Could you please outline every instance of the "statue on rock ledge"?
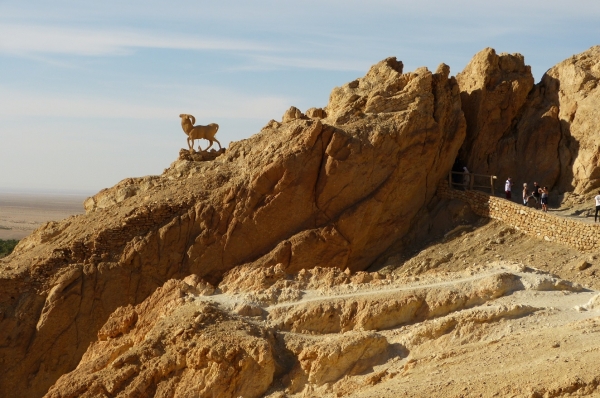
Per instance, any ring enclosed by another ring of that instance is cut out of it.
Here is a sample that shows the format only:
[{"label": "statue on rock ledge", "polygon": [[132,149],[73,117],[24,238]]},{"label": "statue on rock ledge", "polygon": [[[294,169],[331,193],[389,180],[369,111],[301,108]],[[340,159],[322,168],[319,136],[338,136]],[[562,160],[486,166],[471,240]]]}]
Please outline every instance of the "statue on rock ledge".
[{"label": "statue on rock ledge", "polygon": [[212,147],[214,140],[218,143],[220,151],[222,148],[219,141],[215,137],[216,134],[219,128],[219,124],[213,123],[206,126],[200,125],[194,126],[195,120],[194,116],[187,114],[180,114],[182,128],[188,137],[187,140],[190,151],[194,151],[194,140],[199,139],[207,139],[211,144],[203,151],[207,151]]}]

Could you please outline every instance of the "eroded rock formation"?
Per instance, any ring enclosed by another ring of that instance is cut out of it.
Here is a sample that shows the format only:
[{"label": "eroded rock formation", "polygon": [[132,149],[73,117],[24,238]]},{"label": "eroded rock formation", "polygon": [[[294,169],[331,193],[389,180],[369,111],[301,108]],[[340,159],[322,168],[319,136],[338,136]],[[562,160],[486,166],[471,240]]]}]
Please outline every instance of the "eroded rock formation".
[{"label": "eroded rock formation", "polygon": [[[576,193],[586,193],[600,187],[600,51],[600,46],[595,46],[558,64],[547,72],[542,81],[540,89],[545,98],[557,96],[558,102],[558,119],[563,137],[558,149],[562,169],[559,181],[559,187],[565,191],[572,191]],[[550,111],[556,112],[555,108]]]},{"label": "eroded rock formation", "polygon": [[209,303],[197,305],[192,298],[199,293],[191,281],[170,280],[140,305],[119,308],[98,333],[99,340],[88,349],[77,369],[72,374],[64,375],[48,392],[47,397],[115,396],[140,396],[259,397],[272,383],[275,370],[273,347],[273,336],[265,329],[239,318],[234,318],[226,312]]},{"label": "eroded rock formation", "polygon": [[[457,341],[473,343],[488,335],[491,342],[502,333],[502,321],[537,313],[535,293],[524,301],[502,298],[513,292],[565,290],[577,294],[579,312],[596,311],[598,298],[577,285],[520,264],[496,263],[509,249],[485,258],[486,267],[467,263],[480,250],[482,256],[511,239],[511,249],[527,239],[511,230],[469,246],[480,237],[473,227],[455,230],[445,236],[447,244],[457,237],[468,247],[463,253],[438,253],[402,261],[396,250],[424,238],[450,219],[474,221],[474,214],[462,201],[445,203],[433,200],[439,180],[446,177],[457,155],[476,173],[492,174],[584,193],[600,185],[597,116],[600,47],[595,47],[552,68],[536,86],[522,56],[481,51],[455,80],[444,63],[433,73],[424,68],[404,74],[402,63],[391,57],[373,66],[365,76],[333,90],[327,108],[289,109],[280,121],[271,120],[257,135],[232,144],[226,152],[196,153],[185,151],[162,175],[125,180],[85,201],[87,214],[44,225],[20,243],[11,256],[0,261],[0,395],[34,397],[116,396],[284,396],[288,394],[351,394],[357,386],[375,386],[400,374],[413,374],[434,359],[419,355],[434,346],[443,350]],[[594,391],[598,383],[589,375],[574,391]],[[362,271],[373,265],[384,266],[382,273]],[[588,331],[597,327],[582,316],[580,320]],[[546,386],[532,390],[535,394],[555,391]],[[522,252],[538,251],[539,242],[534,242]],[[556,259],[558,250],[551,248],[546,257]],[[577,352],[593,359],[596,351]],[[509,382],[502,392],[515,393]],[[564,308],[577,301],[566,297]],[[562,259],[578,257],[565,251]]]},{"label": "eroded rock formation", "polygon": [[[419,350],[448,335],[476,341],[483,329],[510,319],[530,316],[544,309],[527,305],[494,302],[512,292],[582,292],[582,287],[530,269],[497,264],[474,277],[459,273],[425,285],[406,286],[406,279],[398,275],[360,272],[354,275],[335,268],[305,270],[297,274],[287,274],[281,269],[240,267],[218,287],[227,293],[205,294],[207,286],[194,275],[182,281],[170,280],[141,304],[117,309],[98,333],[98,340],[91,345],[75,370],[62,376],[45,396],[55,398],[67,398],[100,396],[219,397],[302,396],[321,395],[352,386],[353,378],[366,379],[362,387],[377,384],[385,375],[373,369],[385,364],[388,369],[399,360],[406,360],[406,369],[416,366]],[[281,291],[274,299],[256,303],[266,285],[272,292]],[[259,311],[239,313],[240,304],[256,307]],[[242,274],[252,275],[253,284],[237,277]],[[592,310],[597,295],[584,304]],[[580,303],[586,300],[589,294],[579,298]]]},{"label": "eroded rock formation", "polygon": [[474,173],[497,175],[503,181],[509,176],[519,183],[536,181],[560,192],[587,193],[600,186],[600,124],[597,110],[600,105],[600,92],[598,88],[600,76],[600,46],[595,46],[558,64],[546,72],[539,83],[534,86],[530,68],[526,66],[521,55],[496,54],[493,49],[486,49],[476,55],[466,68],[457,77],[461,90],[462,105],[467,121],[467,137],[460,153],[460,159]]},{"label": "eroded rock formation", "polygon": [[281,122],[270,122],[258,135],[232,144],[225,154],[210,162],[178,160],[160,176],[124,181],[88,200],[88,214],[45,225],[20,243],[11,257],[3,261],[4,274],[0,282],[0,359],[5,375],[0,381],[0,394],[17,391],[24,396],[41,396],[59,376],[73,369],[105,321],[117,307],[139,304],[168,280],[192,274],[216,284],[227,270],[245,263],[264,266],[280,263],[287,273],[317,266],[365,270],[409,231],[417,213],[433,197],[438,181],[447,174],[465,136],[465,125],[457,83],[443,64],[435,74],[424,68],[404,75],[401,63],[392,57],[374,65],[365,77],[334,90],[326,110],[311,110],[308,117],[292,107]]},{"label": "eroded rock formation", "polygon": [[517,169],[515,153],[509,156],[497,148],[504,145],[514,126],[515,120],[519,117],[528,95],[534,84],[534,80],[529,66],[525,65],[523,56],[519,54],[497,54],[492,48],[487,48],[477,54],[457,77],[461,91],[462,106],[467,120],[467,136],[461,150],[460,156],[471,172],[485,174],[500,174],[499,169],[510,167]]}]

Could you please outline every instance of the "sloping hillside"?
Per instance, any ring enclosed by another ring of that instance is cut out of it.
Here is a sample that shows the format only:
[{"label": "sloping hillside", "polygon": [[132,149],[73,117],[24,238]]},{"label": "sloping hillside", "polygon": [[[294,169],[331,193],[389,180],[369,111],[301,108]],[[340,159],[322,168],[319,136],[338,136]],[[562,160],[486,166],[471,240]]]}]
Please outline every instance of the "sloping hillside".
[{"label": "sloping hillside", "polygon": [[422,396],[425,391],[437,396],[492,395],[554,396],[570,392],[593,393],[598,385],[596,333],[598,329],[597,269],[599,253],[584,252],[524,235],[504,225],[478,218],[466,203],[438,198],[435,191],[457,160],[476,172],[539,182],[553,189],[553,202],[584,202],[599,185],[597,87],[600,52],[595,47],[552,68],[536,86],[522,56],[483,51],[454,79],[444,63],[433,73],[423,67],[404,74],[402,62],[390,57],[374,65],[365,76],[333,89],[327,108],[301,111],[291,106],[280,121],[271,120],[258,134],[233,144],[223,153],[204,154],[184,152],[162,175],[128,179],[86,200],[86,214],[47,224],[19,243],[12,255],[0,260],[0,395],[21,397],[58,396],[291,396],[336,395],[381,396],[393,391]]}]

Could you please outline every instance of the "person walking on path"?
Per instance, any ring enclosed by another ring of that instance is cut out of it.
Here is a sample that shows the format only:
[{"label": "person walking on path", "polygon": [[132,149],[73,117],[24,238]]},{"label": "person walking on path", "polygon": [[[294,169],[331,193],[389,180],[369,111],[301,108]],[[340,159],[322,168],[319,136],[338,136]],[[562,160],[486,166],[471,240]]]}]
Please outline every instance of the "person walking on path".
[{"label": "person walking on path", "polygon": [[510,176],[508,178],[505,184],[505,189],[506,199],[510,200],[511,198],[511,189],[513,184]]},{"label": "person walking on path", "polygon": [[529,194],[528,187],[527,183],[524,183],[523,186],[523,191],[522,195],[523,199],[523,205],[526,206],[528,205]]},{"label": "person walking on path", "polygon": [[540,204],[541,194],[541,189],[537,182],[534,182],[534,186],[532,191],[532,195],[534,198],[536,202],[535,208],[537,209],[539,204]]},{"label": "person walking on path", "polygon": [[547,212],[547,207],[549,194],[548,189],[547,187],[543,187],[541,191],[541,197],[542,211]]},{"label": "person walking on path", "polygon": [[598,214],[600,211],[600,191],[599,191],[597,196],[595,196],[595,202],[596,206],[595,211],[595,217],[594,222],[596,222],[598,215]]}]

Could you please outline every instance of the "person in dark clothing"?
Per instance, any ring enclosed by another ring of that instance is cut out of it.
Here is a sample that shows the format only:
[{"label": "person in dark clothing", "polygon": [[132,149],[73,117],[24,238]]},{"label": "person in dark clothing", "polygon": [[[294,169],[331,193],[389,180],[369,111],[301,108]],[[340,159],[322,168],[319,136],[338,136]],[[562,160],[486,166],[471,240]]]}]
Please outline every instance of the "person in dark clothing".
[{"label": "person in dark clothing", "polygon": [[534,184],[532,191],[532,195],[534,198],[536,202],[535,206],[537,210],[539,203],[540,205],[541,197],[541,188],[536,181]]},{"label": "person in dark clothing", "polygon": [[547,187],[543,187],[541,191],[541,197],[542,211],[547,212],[547,207],[549,195],[549,192]]}]

